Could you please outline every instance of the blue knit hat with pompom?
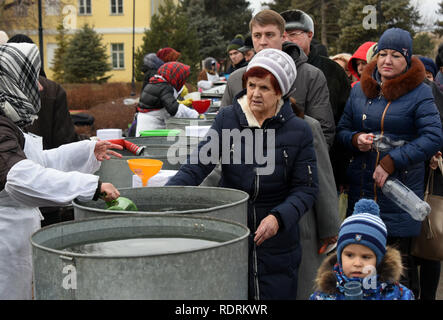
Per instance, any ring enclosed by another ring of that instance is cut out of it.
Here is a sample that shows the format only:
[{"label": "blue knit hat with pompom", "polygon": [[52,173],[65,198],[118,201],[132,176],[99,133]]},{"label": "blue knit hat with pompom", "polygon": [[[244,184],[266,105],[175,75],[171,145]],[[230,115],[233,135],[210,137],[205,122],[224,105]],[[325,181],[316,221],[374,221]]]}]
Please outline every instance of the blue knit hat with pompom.
[{"label": "blue knit hat with pompom", "polygon": [[380,211],[379,207],[375,201],[367,199],[361,199],[355,204],[353,214],[344,220],[340,227],[337,245],[337,259],[341,266],[341,255],[344,248],[350,244],[358,244],[363,245],[371,249],[375,254],[377,258],[377,267],[386,253],[386,246],[387,230],[385,225],[380,216]]}]

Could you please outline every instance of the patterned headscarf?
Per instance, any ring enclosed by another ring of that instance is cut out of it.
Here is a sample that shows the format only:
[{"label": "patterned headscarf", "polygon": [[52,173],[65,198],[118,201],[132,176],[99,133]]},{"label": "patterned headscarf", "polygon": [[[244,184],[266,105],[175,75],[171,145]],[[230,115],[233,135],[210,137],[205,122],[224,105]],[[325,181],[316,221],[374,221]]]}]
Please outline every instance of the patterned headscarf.
[{"label": "patterned headscarf", "polygon": [[9,43],[4,45],[0,45],[0,115],[6,116],[21,128],[28,126],[36,119],[41,106],[40,99],[40,95],[37,82],[40,69],[40,57],[38,48],[35,44],[23,43]]},{"label": "patterned headscarf", "polygon": [[184,64],[179,62],[169,62],[162,65],[158,70],[156,75],[149,80],[149,83],[156,83],[167,82],[173,86],[178,93],[181,90],[190,74],[190,66]]}]

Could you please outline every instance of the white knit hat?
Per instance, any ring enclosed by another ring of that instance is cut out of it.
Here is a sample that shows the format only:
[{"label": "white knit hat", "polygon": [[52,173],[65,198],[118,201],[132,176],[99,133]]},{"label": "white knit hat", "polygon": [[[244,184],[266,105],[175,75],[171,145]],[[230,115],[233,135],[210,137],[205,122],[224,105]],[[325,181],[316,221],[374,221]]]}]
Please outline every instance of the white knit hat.
[{"label": "white knit hat", "polygon": [[254,67],[260,67],[265,69],[272,73],[278,81],[280,88],[282,92],[282,96],[285,97],[290,93],[292,93],[292,87],[297,75],[296,67],[293,59],[287,54],[281,50],[271,48],[270,48],[259,51],[253,58],[249,63],[246,70],[247,71]]}]

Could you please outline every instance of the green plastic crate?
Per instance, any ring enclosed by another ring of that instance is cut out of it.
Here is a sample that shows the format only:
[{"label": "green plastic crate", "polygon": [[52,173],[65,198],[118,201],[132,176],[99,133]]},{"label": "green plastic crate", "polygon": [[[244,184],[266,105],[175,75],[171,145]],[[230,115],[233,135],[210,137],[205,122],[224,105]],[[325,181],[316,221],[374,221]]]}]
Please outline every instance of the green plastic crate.
[{"label": "green plastic crate", "polygon": [[159,129],[157,130],[145,130],[140,132],[140,136],[143,137],[164,136],[168,136],[169,135],[176,136],[180,134],[180,130],[172,129]]}]

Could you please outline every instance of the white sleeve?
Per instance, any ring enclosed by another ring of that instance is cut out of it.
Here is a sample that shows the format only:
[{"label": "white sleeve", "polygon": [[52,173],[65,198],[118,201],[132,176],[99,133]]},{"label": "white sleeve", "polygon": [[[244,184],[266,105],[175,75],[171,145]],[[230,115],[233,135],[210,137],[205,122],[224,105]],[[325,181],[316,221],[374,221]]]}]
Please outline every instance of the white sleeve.
[{"label": "white sleeve", "polygon": [[43,155],[45,167],[65,171],[78,171],[84,173],[94,173],[100,168],[101,162],[96,159],[94,152],[96,141],[83,140],[81,141],[62,145],[57,148],[43,151]]},{"label": "white sleeve", "polygon": [[99,177],[94,175],[77,172],[78,171],[65,172],[50,168],[46,168],[31,160],[25,159],[15,164],[8,173],[5,187],[5,191],[14,199],[27,206],[37,207],[66,205],[76,198],[82,201],[87,201],[92,199],[97,189]]},{"label": "white sleeve", "polygon": [[196,111],[190,108],[189,108],[182,104],[179,104],[179,107],[175,116],[177,118],[197,118],[199,117],[199,113]]},{"label": "white sleeve", "polygon": [[205,80],[199,80],[197,84],[198,88],[200,88],[204,90],[208,90],[208,89],[212,88],[213,85],[211,81]]}]

